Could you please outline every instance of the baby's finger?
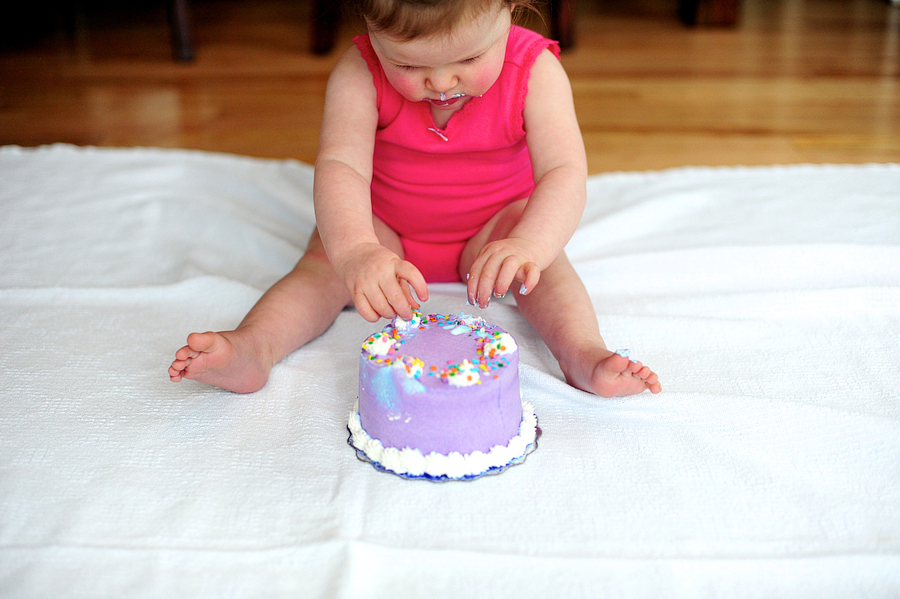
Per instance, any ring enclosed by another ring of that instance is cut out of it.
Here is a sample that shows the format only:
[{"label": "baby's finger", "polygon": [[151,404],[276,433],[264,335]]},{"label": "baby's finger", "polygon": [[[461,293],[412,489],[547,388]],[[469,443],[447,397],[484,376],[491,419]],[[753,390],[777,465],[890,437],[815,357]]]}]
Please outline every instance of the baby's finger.
[{"label": "baby's finger", "polygon": [[469,304],[474,305],[476,304],[476,299],[478,284],[480,278],[482,265],[484,260],[480,254],[473,263],[467,275],[467,299]]},{"label": "baby's finger", "polygon": [[512,257],[508,257],[503,263],[494,285],[494,293],[500,297],[505,296],[517,274],[521,270],[519,261]]},{"label": "baby's finger", "polygon": [[363,292],[359,292],[353,296],[354,307],[356,307],[357,311],[363,318],[369,322],[375,322],[379,320],[380,316],[373,308]]},{"label": "baby's finger", "polygon": [[502,258],[495,256],[490,256],[484,264],[480,272],[476,290],[476,303],[483,309],[487,307],[495,288],[495,284],[503,263]]},{"label": "baby's finger", "polygon": [[534,262],[529,262],[522,265],[517,274],[517,279],[523,282],[518,291],[521,295],[526,295],[532,291],[537,285],[539,281],[541,273],[540,268]]},{"label": "baby's finger", "polygon": [[391,302],[394,309],[401,318],[409,321],[412,317],[412,311],[420,308],[420,305],[413,296],[413,291],[408,280],[403,277],[404,272],[409,276],[413,276],[419,272],[411,264],[408,269],[398,268],[397,270],[398,274],[397,283],[404,299],[400,303],[395,296],[391,298]]},{"label": "baby's finger", "polygon": [[[419,270],[411,263],[403,260],[397,268],[397,273],[400,278],[404,280],[412,287],[420,301],[428,301],[428,293],[427,284],[424,277]],[[415,304],[414,308],[419,309],[418,303],[410,302]]]},{"label": "baby's finger", "polygon": [[389,305],[385,311],[379,311],[386,318],[393,318],[394,315],[398,315],[407,320],[411,318],[412,307],[407,300],[408,292],[403,291],[407,286],[405,282],[394,277],[391,281],[386,281],[381,288],[381,292]]},{"label": "baby's finger", "polygon": [[409,285],[404,281],[401,281],[401,286],[406,302],[411,309],[408,318],[402,311],[394,309],[398,312],[399,316],[405,320],[410,320],[412,317],[412,310],[417,310],[422,306],[414,299],[412,290]]},{"label": "baby's finger", "polygon": [[[373,282],[376,283],[365,292],[366,298],[373,311],[380,317],[390,319],[397,315],[391,303],[392,294],[381,287],[382,282]],[[389,276],[388,281],[393,282],[396,293],[396,297],[402,298],[402,293],[400,290],[397,280]]]}]

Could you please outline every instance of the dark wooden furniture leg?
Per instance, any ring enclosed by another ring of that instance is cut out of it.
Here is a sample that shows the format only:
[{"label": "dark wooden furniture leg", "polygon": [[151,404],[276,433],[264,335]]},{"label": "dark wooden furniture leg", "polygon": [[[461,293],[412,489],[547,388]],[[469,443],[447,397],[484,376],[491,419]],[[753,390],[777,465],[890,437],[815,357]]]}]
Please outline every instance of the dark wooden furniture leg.
[{"label": "dark wooden furniture leg", "polygon": [[736,24],[740,6],[740,0],[679,0],[679,18],[688,25],[730,26]]},{"label": "dark wooden furniture leg", "polygon": [[329,53],[334,45],[341,15],[341,3],[337,0],[313,0],[310,27],[310,41],[311,51],[316,54],[321,55]]},{"label": "dark wooden furniture leg", "polygon": [[[731,26],[736,23],[740,9],[740,0],[679,0],[678,13],[682,21],[689,25]],[[559,42],[562,49],[572,48],[575,44],[575,17],[577,0],[549,0],[550,26],[550,36]],[[314,0],[319,3],[325,0]]]},{"label": "dark wooden furniture leg", "polygon": [[168,0],[167,5],[167,10],[171,28],[173,45],[173,52],[175,60],[182,62],[189,62],[193,60],[195,55],[192,37],[192,30],[190,9],[188,4],[188,0]]},{"label": "dark wooden furniture leg", "polygon": [[550,37],[559,42],[561,50],[573,47],[575,43],[575,16],[577,0],[550,0],[549,4],[550,18]]}]

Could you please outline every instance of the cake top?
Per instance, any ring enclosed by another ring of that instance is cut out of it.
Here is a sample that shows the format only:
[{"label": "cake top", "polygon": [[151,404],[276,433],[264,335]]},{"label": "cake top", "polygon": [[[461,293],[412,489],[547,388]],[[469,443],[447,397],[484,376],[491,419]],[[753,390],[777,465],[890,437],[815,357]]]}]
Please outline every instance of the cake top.
[{"label": "cake top", "polygon": [[510,357],[518,348],[512,336],[498,326],[486,322],[482,318],[461,313],[456,315],[430,314],[426,316],[415,310],[410,322],[397,317],[380,332],[369,336],[362,344],[362,356],[374,365],[401,369],[408,378],[417,380],[427,386],[444,385],[463,387],[480,384],[485,379],[497,377],[496,371],[510,365]]}]

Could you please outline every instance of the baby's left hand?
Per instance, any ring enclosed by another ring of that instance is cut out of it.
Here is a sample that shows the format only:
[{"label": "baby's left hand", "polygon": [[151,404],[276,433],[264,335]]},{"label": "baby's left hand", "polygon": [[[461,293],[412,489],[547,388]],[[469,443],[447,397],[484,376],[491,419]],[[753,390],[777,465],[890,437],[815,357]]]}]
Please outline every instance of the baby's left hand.
[{"label": "baby's left hand", "polygon": [[481,250],[471,266],[468,277],[467,290],[469,303],[485,309],[488,305],[491,295],[504,296],[513,282],[517,280],[521,285],[519,292],[525,295],[535,288],[540,278],[541,268],[537,261],[537,248],[530,242],[520,238],[505,238],[488,243]]}]

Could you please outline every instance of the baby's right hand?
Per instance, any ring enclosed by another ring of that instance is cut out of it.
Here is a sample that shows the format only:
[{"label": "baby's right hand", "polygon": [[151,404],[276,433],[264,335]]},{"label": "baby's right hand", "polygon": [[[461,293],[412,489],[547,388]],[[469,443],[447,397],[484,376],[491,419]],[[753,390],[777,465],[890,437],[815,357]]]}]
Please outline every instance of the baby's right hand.
[{"label": "baby's right hand", "polygon": [[371,322],[375,322],[381,317],[390,319],[397,315],[406,320],[412,319],[412,309],[417,309],[421,306],[413,297],[409,287],[411,286],[420,300],[424,301],[428,299],[427,286],[423,276],[417,268],[380,244],[365,243],[356,246],[342,264],[339,271],[358,311],[362,317]]}]

